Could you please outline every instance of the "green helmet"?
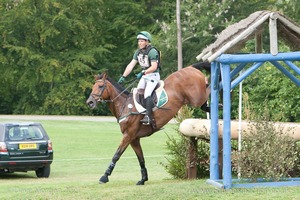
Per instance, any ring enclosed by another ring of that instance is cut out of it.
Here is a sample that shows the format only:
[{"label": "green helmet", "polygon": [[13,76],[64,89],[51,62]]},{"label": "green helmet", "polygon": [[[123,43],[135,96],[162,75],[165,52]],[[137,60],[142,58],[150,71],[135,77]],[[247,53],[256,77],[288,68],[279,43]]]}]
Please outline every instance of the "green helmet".
[{"label": "green helmet", "polygon": [[152,38],[151,34],[149,32],[145,31],[142,31],[137,34],[137,39],[144,39],[149,41],[150,43],[152,39]]}]

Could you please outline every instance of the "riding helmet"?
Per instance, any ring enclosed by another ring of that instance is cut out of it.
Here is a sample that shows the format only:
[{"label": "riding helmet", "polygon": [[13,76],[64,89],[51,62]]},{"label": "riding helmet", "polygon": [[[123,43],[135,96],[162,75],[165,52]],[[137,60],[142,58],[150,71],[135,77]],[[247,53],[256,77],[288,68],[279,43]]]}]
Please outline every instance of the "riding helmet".
[{"label": "riding helmet", "polygon": [[149,41],[150,43],[152,39],[152,38],[151,34],[149,32],[145,31],[142,31],[137,34],[137,39],[144,39]]}]

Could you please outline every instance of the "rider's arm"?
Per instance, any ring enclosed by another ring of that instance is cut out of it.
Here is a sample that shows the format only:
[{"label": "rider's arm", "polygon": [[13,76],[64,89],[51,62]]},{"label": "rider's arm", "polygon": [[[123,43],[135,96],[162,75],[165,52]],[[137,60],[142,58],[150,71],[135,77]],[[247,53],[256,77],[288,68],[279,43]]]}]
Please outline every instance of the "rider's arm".
[{"label": "rider's arm", "polygon": [[158,65],[157,61],[151,61],[151,67],[150,67],[146,70],[145,70],[144,74],[147,74],[155,72],[157,69]]},{"label": "rider's arm", "polygon": [[123,74],[124,77],[127,77],[131,72],[137,63],[138,61],[134,59],[131,60],[131,61],[127,66]]}]

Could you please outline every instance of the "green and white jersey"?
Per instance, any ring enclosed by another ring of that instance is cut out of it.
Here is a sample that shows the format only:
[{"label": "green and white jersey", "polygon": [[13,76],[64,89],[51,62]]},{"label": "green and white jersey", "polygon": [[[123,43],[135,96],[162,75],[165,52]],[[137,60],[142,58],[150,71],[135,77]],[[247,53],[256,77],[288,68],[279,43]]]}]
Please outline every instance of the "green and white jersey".
[{"label": "green and white jersey", "polygon": [[157,50],[150,45],[143,49],[138,49],[134,54],[133,59],[137,60],[139,63],[139,64],[143,69],[148,68],[151,66],[151,62],[158,62],[159,58],[159,54]]}]

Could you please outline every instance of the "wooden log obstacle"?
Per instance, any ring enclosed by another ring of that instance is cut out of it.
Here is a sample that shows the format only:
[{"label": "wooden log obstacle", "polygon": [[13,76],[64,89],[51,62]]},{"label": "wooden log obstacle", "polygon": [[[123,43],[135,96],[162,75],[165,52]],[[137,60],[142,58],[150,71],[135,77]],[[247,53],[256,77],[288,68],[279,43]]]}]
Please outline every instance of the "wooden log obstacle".
[{"label": "wooden log obstacle", "polygon": [[[193,179],[197,177],[197,168],[195,163],[197,155],[196,156],[197,148],[197,142],[196,138],[203,139],[209,139],[209,136],[211,128],[211,121],[204,119],[187,119],[180,123],[179,130],[184,136],[190,137],[189,152],[187,164],[187,174],[189,179]],[[274,124],[275,130],[281,130],[286,133],[296,141],[300,141],[300,123],[294,123],[278,122]],[[219,143],[218,141],[220,151],[219,152],[219,174],[222,174],[222,167],[223,163],[222,158],[222,154],[221,150],[223,149],[222,145],[223,145],[222,139],[223,127],[223,121],[219,119],[219,124],[218,133]],[[231,140],[238,140],[239,130],[239,121],[231,121]],[[246,134],[250,133],[251,127],[251,123],[242,120],[241,125],[242,134]]]}]

